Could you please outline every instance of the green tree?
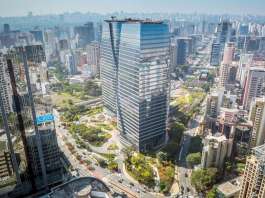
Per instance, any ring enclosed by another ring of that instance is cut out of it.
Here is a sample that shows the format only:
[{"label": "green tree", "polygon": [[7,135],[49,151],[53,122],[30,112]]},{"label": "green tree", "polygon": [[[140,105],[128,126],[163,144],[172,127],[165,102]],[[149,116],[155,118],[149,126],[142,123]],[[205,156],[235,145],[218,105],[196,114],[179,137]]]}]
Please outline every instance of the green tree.
[{"label": "green tree", "polygon": [[189,153],[194,153],[201,152],[202,150],[203,145],[202,142],[202,138],[199,136],[195,136],[191,138],[191,141],[189,149]]},{"label": "green tree", "polygon": [[108,169],[112,171],[117,171],[118,169],[118,163],[113,160],[109,160],[108,163]]},{"label": "green tree", "polygon": [[215,186],[207,193],[206,198],[216,198],[217,196],[217,187]]},{"label": "green tree", "polygon": [[191,184],[195,187],[196,191],[200,192],[204,192],[210,188],[212,187],[212,186],[215,182],[217,171],[217,169],[215,168],[209,168],[205,169],[202,169],[194,170],[191,175]]},{"label": "green tree", "polygon": [[160,162],[167,161],[168,159],[168,154],[165,152],[161,151],[157,153],[157,157]]},{"label": "green tree", "polygon": [[101,95],[101,86],[100,88],[99,84],[92,80],[88,80],[90,81],[87,81],[84,87],[85,94],[86,92],[89,95],[93,96],[97,96]]},{"label": "green tree", "polygon": [[225,164],[225,169],[227,172],[231,172],[233,170],[233,166],[232,162],[228,161],[226,161]]},{"label": "green tree", "polygon": [[193,166],[199,164],[200,164],[201,160],[201,153],[199,152],[195,153],[189,153],[191,154],[187,155],[186,160],[187,164],[191,166]]}]

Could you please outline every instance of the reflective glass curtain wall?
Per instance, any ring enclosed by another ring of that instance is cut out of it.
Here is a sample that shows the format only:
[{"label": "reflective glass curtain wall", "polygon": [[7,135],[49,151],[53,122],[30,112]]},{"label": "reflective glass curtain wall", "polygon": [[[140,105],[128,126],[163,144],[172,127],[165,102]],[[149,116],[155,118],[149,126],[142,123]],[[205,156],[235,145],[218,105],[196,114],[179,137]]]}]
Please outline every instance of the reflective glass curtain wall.
[{"label": "reflective glass curtain wall", "polygon": [[117,114],[118,122],[118,126],[121,137],[121,142],[126,146],[133,146],[138,150],[144,152],[150,150],[159,148],[165,141],[168,108],[169,88],[169,34],[168,25],[162,22],[157,22],[136,20],[112,21],[105,24],[102,41],[103,43],[102,49],[101,76],[103,84],[103,98],[105,109],[113,105],[112,111]]}]

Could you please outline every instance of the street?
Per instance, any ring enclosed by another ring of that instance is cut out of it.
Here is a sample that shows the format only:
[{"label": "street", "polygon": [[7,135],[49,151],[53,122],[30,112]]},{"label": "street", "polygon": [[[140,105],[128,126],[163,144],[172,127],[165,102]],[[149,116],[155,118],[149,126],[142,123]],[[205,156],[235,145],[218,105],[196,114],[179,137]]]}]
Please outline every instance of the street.
[{"label": "street", "polygon": [[[58,142],[59,146],[61,150],[66,156],[70,162],[74,170],[76,170],[78,177],[93,176],[98,178],[106,182],[110,188],[112,188],[115,192],[124,193],[129,197],[136,198],[147,198],[160,197],[153,194],[155,193],[148,192],[148,189],[144,188],[139,184],[135,182],[130,180],[124,175],[121,167],[123,160],[122,155],[117,155],[118,159],[117,159],[121,173],[112,172],[106,169],[99,166],[96,160],[93,156],[95,153],[88,152],[84,149],[79,149],[76,144],[74,139],[70,133],[65,128],[61,127],[60,116],[58,111],[54,109],[53,113],[55,118],[55,124]],[[91,171],[88,168],[85,164],[81,164],[71,153],[66,145],[64,141],[64,137],[66,137],[67,141],[74,145],[78,153],[83,157],[92,161],[92,165],[95,170]],[[96,156],[99,157],[101,156]]]}]

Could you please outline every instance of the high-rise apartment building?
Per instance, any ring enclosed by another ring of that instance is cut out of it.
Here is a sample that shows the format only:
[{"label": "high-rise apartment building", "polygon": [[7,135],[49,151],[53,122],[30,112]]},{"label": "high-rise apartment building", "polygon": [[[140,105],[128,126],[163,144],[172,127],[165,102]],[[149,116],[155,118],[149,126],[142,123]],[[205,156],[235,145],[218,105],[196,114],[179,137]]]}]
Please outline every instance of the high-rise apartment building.
[{"label": "high-rise apartment building", "polygon": [[208,135],[204,140],[204,147],[203,147],[201,163],[202,168],[217,167],[215,168],[223,169],[224,163],[226,158],[229,158],[231,155],[233,142],[232,139],[228,139],[223,135],[218,133],[214,135]]},{"label": "high-rise apartment building", "polygon": [[263,67],[250,67],[248,71],[245,84],[244,87],[243,100],[243,104],[244,108],[248,110],[252,101],[255,97],[260,97],[264,96],[265,92],[265,68]]},{"label": "high-rise apartment building", "polygon": [[214,91],[209,95],[207,96],[206,105],[206,115],[212,118],[217,118],[217,117],[220,112],[220,108],[222,104],[224,94],[224,90],[223,89],[219,89],[219,90]]},{"label": "high-rise apartment building", "polygon": [[10,79],[8,74],[6,60],[3,54],[1,52],[0,55],[0,85],[1,93],[3,98],[3,102],[2,100],[5,110],[5,111],[8,115],[12,110],[12,96],[11,92]]},{"label": "high-rise apartment building", "polygon": [[249,31],[249,25],[247,24],[240,24],[240,25],[238,30],[240,35],[248,35]]},{"label": "high-rise apartment building", "polygon": [[211,53],[210,60],[210,64],[213,66],[218,66],[220,65],[221,57],[221,47],[220,43],[213,42],[212,44]]},{"label": "high-rise apartment building", "polygon": [[79,26],[74,27],[74,32],[77,38],[77,43],[78,47],[80,47],[84,48],[86,45],[95,40],[95,33],[94,26],[93,22],[87,22],[85,25]]},{"label": "high-rise apartment building", "polygon": [[250,109],[249,118],[250,121],[252,121],[253,127],[253,128],[250,141],[250,146],[253,147],[259,146],[265,143],[264,140],[265,142],[265,97],[261,97],[263,98],[256,98],[252,101]]},{"label": "high-rise apartment building", "polygon": [[229,74],[229,69],[230,65],[228,64],[221,64],[220,68],[220,72],[219,77],[220,75],[219,82],[219,87],[225,87],[228,82]]},{"label": "high-rise apartment building", "polygon": [[222,63],[220,67],[219,76],[219,85],[217,86],[226,88],[229,86],[227,85],[232,85],[234,84],[236,79],[237,71],[238,68],[236,64],[228,64]]},{"label": "high-rise apartment building", "polygon": [[8,24],[4,24],[3,27],[4,32],[3,30],[4,33],[9,33],[10,31],[10,25]]},{"label": "high-rise apartment building", "polygon": [[77,70],[77,68],[75,58],[72,52],[71,52],[65,55],[65,65],[68,72],[68,74],[72,75],[76,74]]},{"label": "high-rise apartment building", "polygon": [[243,181],[241,185],[241,188],[239,198],[264,198],[265,196],[265,144],[261,145],[252,149],[252,153],[247,159],[243,177]]},{"label": "high-rise apartment building", "polygon": [[103,92],[103,100],[105,108],[117,115],[120,134],[122,144],[126,146],[133,146],[140,151],[146,151],[158,148],[165,143],[165,139],[168,110],[169,88],[169,32],[168,25],[162,21],[136,20],[131,19],[119,20],[112,19],[106,21],[104,28],[102,42],[101,76]]},{"label": "high-rise apartment building", "polygon": [[44,39],[43,37],[43,33],[42,30],[35,29],[29,32],[34,36],[34,40],[37,42],[39,42],[43,43]]},{"label": "high-rise apartment building", "polygon": [[234,56],[235,48],[234,43],[230,42],[225,44],[223,59],[222,64],[232,64],[232,63]]},{"label": "high-rise apartment building", "polygon": [[188,38],[177,38],[175,42],[176,42],[176,53],[177,51],[176,56],[177,54],[176,59],[176,64],[179,65],[183,65],[187,64],[187,58],[189,50],[189,40],[192,40]]},{"label": "high-rise apartment building", "polygon": [[224,48],[225,43],[231,41],[232,37],[232,24],[228,21],[223,21],[219,23],[217,27],[217,39],[220,44],[221,44],[222,48],[223,50]]},{"label": "high-rise apartment building", "polygon": [[100,58],[100,44],[97,42],[91,42],[87,47],[87,53],[88,65],[91,65],[91,75],[94,76],[98,74],[99,74]]},{"label": "high-rise apartment building", "polygon": [[242,88],[244,86],[248,71],[252,63],[253,58],[253,54],[242,54],[241,53],[240,58],[239,64],[236,77],[237,82],[238,80]]}]

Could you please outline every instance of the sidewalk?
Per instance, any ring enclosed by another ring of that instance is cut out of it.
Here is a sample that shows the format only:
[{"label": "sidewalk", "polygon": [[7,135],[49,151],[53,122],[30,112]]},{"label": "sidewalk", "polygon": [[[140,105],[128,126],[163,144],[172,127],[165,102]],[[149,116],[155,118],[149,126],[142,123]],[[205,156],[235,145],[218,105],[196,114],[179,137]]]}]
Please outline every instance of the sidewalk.
[{"label": "sidewalk", "polygon": [[171,185],[170,193],[172,194],[176,194],[180,192],[179,183],[179,177],[178,170],[178,166],[175,166],[175,171],[174,182],[172,186]]}]

